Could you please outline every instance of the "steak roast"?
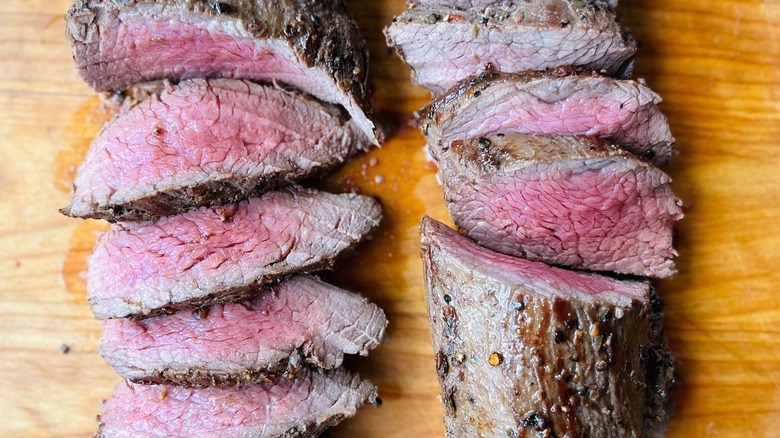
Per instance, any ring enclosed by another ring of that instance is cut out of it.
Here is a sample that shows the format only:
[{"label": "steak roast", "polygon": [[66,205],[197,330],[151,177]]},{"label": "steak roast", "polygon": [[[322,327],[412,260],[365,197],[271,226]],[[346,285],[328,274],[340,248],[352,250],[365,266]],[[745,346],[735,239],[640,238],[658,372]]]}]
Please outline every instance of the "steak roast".
[{"label": "steak roast", "polygon": [[206,388],[198,389],[179,386],[163,385],[144,386],[125,381],[119,384],[110,398],[102,404],[97,436],[103,438],[160,438],[183,437],[219,438],[274,437],[316,437],[326,429],[355,414],[365,403],[378,404],[376,388],[369,382],[340,369],[333,371],[304,371],[294,379],[278,379],[273,382],[230,388]]},{"label": "steak roast", "polygon": [[68,40],[79,72],[87,83],[98,91],[121,91],[144,82],[162,79],[216,78],[221,77],[287,84],[327,102],[341,104],[371,142],[378,144],[380,135],[370,117],[371,109],[367,91],[367,49],[357,27],[341,0],[232,0],[216,2],[204,0],[76,0],[66,16]]},{"label": "steak roast", "polygon": [[71,205],[62,210],[65,214],[76,217],[115,220],[148,220],[200,207],[235,202],[334,168],[368,145],[352,120],[345,120],[336,108],[296,93],[237,80],[191,80],[165,88],[159,96],[154,94],[111,122],[93,142],[74,180],[75,191]]},{"label": "steak roast", "polygon": [[262,286],[263,295],[238,303],[220,305],[137,321],[122,318],[104,321],[100,353],[121,376],[134,382],[169,383],[203,386],[247,384],[278,376],[294,376],[307,364],[329,369],[340,366],[345,354],[367,355],[382,339],[388,321],[381,309],[358,295],[340,289],[311,277],[298,275],[276,285]]},{"label": "steak roast", "polygon": [[440,179],[449,212],[455,224],[481,245],[500,252],[542,262],[576,268],[655,277],[668,277],[674,274],[673,224],[682,217],[681,202],[672,194],[669,175],[602,140],[587,137],[539,136],[524,134],[498,134],[464,141],[454,140],[447,149],[433,146],[431,153],[438,161]]},{"label": "steak roast", "polygon": [[531,437],[646,437],[665,428],[669,393],[673,380],[673,364],[662,330],[662,307],[649,282],[615,280],[607,277],[552,268],[543,264],[500,254],[483,248],[432,219],[424,218],[421,228],[427,303],[448,437],[472,436]]},{"label": "steak roast", "polygon": [[614,11],[603,1],[537,0],[528,2],[503,2],[487,8],[460,10],[445,6],[421,6],[408,9],[395,19],[385,32],[389,46],[393,47],[412,69],[413,80],[435,94],[440,94],[462,80],[491,68],[501,72],[517,72],[527,70],[543,70],[565,65],[575,65],[623,77],[631,74],[631,60],[637,49],[635,40],[617,23]]},{"label": "steak roast", "polygon": [[[515,3],[515,0],[408,0],[407,2],[410,7],[417,6],[437,6],[452,7],[460,9],[470,9],[468,8],[480,9],[492,6],[500,7],[507,4]],[[596,3],[603,4],[614,10],[617,6],[619,0],[585,0],[591,3]],[[547,0],[523,0],[524,3],[544,2]]]},{"label": "steak roast", "polygon": [[268,192],[259,198],[214,208],[205,208],[151,222],[114,224],[98,241],[88,261],[87,281],[88,299],[94,313],[99,319],[153,316],[186,308],[241,300],[258,294],[258,285],[275,281],[288,274],[313,271],[330,267],[338,254],[355,245],[377,226],[381,218],[381,208],[378,202],[368,197],[349,194],[339,195],[302,189],[289,188],[279,191]]},{"label": "steak roast", "polygon": [[666,119],[656,106],[662,99],[640,82],[615,79],[571,68],[557,68],[549,71],[508,74],[489,73],[463,82],[419,112],[418,122],[429,143],[445,147],[453,140],[476,138],[492,134],[517,132],[531,134],[556,135],[583,135],[607,138],[641,158],[660,166],[668,164],[674,156],[672,145],[674,141]]}]

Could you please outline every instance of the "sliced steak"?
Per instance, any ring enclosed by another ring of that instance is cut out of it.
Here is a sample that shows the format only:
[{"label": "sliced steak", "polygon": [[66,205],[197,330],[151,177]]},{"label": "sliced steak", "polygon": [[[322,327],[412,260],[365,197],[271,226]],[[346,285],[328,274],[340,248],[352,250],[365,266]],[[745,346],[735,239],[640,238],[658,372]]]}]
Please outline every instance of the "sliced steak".
[{"label": "sliced steak", "polygon": [[421,228],[427,305],[448,436],[557,437],[644,437],[664,428],[668,414],[669,390],[673,382],[673,362],[668,350],[662,328],[662,307],[649,282],[622,281],[596,275],[562,270],[539,263],[504,255],[485,249],[430,218],[424,218]]},{"label": "sliced steak", "polygon": [[273,382],[230,388],[203,388],[199,389],[167,385],[144,386],[124,381],[119,384],[110,398],[103,403],[98,419],[99,425],[97,436],[103,438],[143,438],[198,437],[209,438],[282,437],[316,437],[326,429],[355,414],[365,403],[378,404],[376,388],[369,382],[340,369],[333,371],[304,371],[294,379],[278,379]]},{"label": "sliced steak", "polygon": [[342,105],[369,139],[378,144],[378,133],[370,117],[371,108],[367,91],[367,49],[358,29],[341,0],[232,0],[218,2],[199,0],[76,0],[66,16],[68,40],[78,69],[84,80],[97,91],[117,91],[131,88],[139,83],[162,79],[216,78],[220,77],[285,83],[326,101]]},{"label": "sliced steak", "polygon": [[345,354],[366,355],[381,342],[388,321],[381,309],[360,296],[335,287],[308,276],[294,276],[284,282],[262,288],[265,293],[257,297],[240,303],[220,305],[137,321],[122,318],[104,321],[100,353],[121,376],[132,381],[148,383],[172,383],[201,386],[248,384],[277,376],[294,376],[306,363],[328,369],[340,366]]},{"label": "sliced steak", "polygon": [[288,274],[313,271],[330,267],[338,254],[355,245],[377,226],[381,218],[381,208],[375,199],[351,194],[337,195],[309,190],[288,188],[235,204],[212,208],[205,208],[151,222],[114,224],[98,241],[88,261],[87,281],[88,299],[94,313],[99,319],[152,316],[187,308],[241,300],[258,294],[258,285],[275,281]]},{"label": "sliced steak", "polygon": [[530,72],[514,74],[499,74],[489,73],[463,82],[421,110],[418,114],[420,127],[430,144],[448,145],[452,140],[478,137],[492,134],[513,132],[550,135],[586,135],[610,139],[632,153],[657,165],[665,165],[672,160],[674,153],[672,147],[674,141],[666,119],[656,106],[662,98],[638,81],[615,79],[570,68],[557,68],[546,72]]},{"label": "sliced steak", "polygon": [[403,11],[385,31],[388,42],[412,69],[413,81],[438,95],[464,79],[489,69],[508,73],[529,70],[541,70],[566,65],[580,66],[623,77],[631,74],[630,61],[637,49],[635,40],[617,23],[614,11],[603,1],[544,0],[540,1],[500,3],[484,9],[459,10],[444,6],[416,7]]},{"label": "sliced steak", "polygon": [[336,108],[296,93],[236,80],[191,80],[163,90],[161,95],[152,95],[109,124],[93,142],[74,180],[75,191],[71,205],[62,210],[65,214],[76,217],[115,220],[148,220],[200,207],[235,202],[334,168],[368,144],[351,120],[345,120]]},{"label": "sliced steak", "polygon": [[448,209],[455,224],[481,245],[503,253],[543,262],[576,268],[664,278],[674,274],[673,224],[682,217],[681,204],[670,188],[671,179],[667,174],[602,140],[587,137],[537,136],[525,134],[499,134],[463,141],[454,141],[445,149],[434,147],[432,153],[438,159],[439,175]]}]

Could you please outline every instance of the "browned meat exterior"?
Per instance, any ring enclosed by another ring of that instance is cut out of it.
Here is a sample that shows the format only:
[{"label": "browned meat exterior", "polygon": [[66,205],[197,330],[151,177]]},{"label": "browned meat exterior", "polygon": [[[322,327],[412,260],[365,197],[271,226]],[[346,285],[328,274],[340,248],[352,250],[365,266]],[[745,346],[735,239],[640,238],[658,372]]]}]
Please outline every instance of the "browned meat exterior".
[{"label": "browned meat exterior", "polygon": [[584,269],[665,278],[675,274],[674,258],[677,254],[673,247],[673,224],[682,217],[681,201],[674,196],[670,186],[671,178],[659,169],[604,141],[593,138],[570,136],[537,136],[517,133],[492,135],[468,140],[450,142],[450,148],[431,147],[431,154],[437,159],[440,179],[448,209],[455,224],[481,245],[503,253],[552,264]]},{"label": "browned meat exterior", "polygon": [[493,5],[500,5],[508,2],[510,0],[408,0],[407,3],[410,7],[419,6],[429,6],[452,7],[460,9],[478,8],[482,8]]},{"label": "browned meat exterior", "polygon": [[293,377],[307,364],[330,370],[341,365],[345,354],[366,355],[381,342],[388,321],[381,309],[360,296],[335,287],[311,277],[296,275],[281,283],[258,288],[262,293],[258,297],[237,303],[219,305],[141,320],[113,319],[104,322],[99,353],[121,376],[135,382],[152,383],[171,383],[200,386],[243,385],[280,375]]},{"label": "browned meat exterior", "polygon": [[165,385],[140,385],[124,381],[119,384],[110,398],[102,405],[97,436],[101,438],[247,438],[251,437],[278,438],[316,437],[325,430],[354,415],[359,408],[366,404],[379,404],[376,388],[368,381],[339,369],[334,371],[303,371],[294,379],[278,379],[271,382],[231,388],[193,388]]},{"label": "browned meat exterior", "polygon": [[[431,6],[452,7],[460,9],[467,9],[471,8],[480,9],[491,6],[500,7],[504,5],[516,3],[516,0],[408,0],[407,3],[411,6]],[[598,0],[595,2],[604,4],[614,10],[617,6],[619,0]],[[523,0],[524,3],[536,2],[545,0]]]},{"label": "browned meat exterior", "polygon": [[338,255],[364,239],[378,224],[381,218],[381,208],[378,202],[369,197],[350,194],[338,195],[296,188],[288,188],[235,204],[211,208],[204,208],[150,222],[116,223],[98,241],[88,261],[87,281],[88,299],[94,314],[100,319],[154,316],[189,308],[242,300],[257,295],[259,285],[276,282],[287,275],[330,268]]},{"label": "browned meat exterior", "polygon": [[154,94],[109,123],[93,142],[76,175],[72,203],[62,211],[73,217],[118,220],[149,220],[201,207],[235,202],[260,194],[269,189],[286,185],[322,174],[341,164],[368,144],[351,119],[346,121],[337,108],[300,94],[237,80],[186,80],[177,85],[165,87],[159,96]]},{"label": "browned meat exterior", "polygon": [[567,0],[536,0],[517,2],[500,2],[486,8],[461,10],[445,6],[417,6],[402,12],[385,31],[389,47],[393,47],[411,68],[414,81],[437,95],[449,89],[460,81],[489,69],[509,73],[530,70],[541,70],[567,65],[579,66],[622,77],[630,76],[633,56],[636,51],[636,42],[617,22],[615,13],[605,2],[596,0],[577,1]]},{"label": "browned meat exterior", "polygon": [[202,0],[76,0],[66,16],[68,38],[77,67],[84,80],[97,91],[117,91],[131,88],[140,83],[162,79],[216,78],[220,77],[284,83],[313,95],[324,101],[343,105],[369,140],[378,145],[381,136],[370,117],[371,109],[367,88],[368,55],[364,40],[341,0],[233,0],[217,2]]},{"label": "browned meat exterior", "polygon": [[648,282],[623,281],[591,274],[568,271],[486,250],[431,218],[424,218],[421,227],[422,250],[428,311],[448,437],[646,437],[665,428],[669,390],[673,382],[673,364],[662,330],[662,306]]},{"label": "browned meat exterior", "polygon": [[420,128],[430,144],[438,144],[444,148],[452,141],[503,133],[519,133],[543,135],[579,135],[599,137],[613,141],[622,148],[659,166],[670,164],[675,154],[673,147],[674,140],[666,119],[657,106],[662,98],[640,82],[610,78],[595,73],[567,67],[562,67],[542,72],[527,72],[512,74],[491,73],[463,81],[420,111],[418,117]]}]

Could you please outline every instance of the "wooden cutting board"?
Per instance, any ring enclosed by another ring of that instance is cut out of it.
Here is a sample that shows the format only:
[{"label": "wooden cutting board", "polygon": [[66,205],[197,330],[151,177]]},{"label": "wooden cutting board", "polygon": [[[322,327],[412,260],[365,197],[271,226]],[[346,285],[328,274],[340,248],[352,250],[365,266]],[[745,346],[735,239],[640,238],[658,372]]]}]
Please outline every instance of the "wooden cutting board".
[{"label": "wooden cutting board", "polygon": [[[657,284],[666,305],[666,329],[678,363],[679,383],[669,436],[770,437],[780,435],[780,251],[780,2],[751,0],[621,0],[622,19],[641,43],[637,72],[666,99],[662,107],[670,119],[681,155],[671,169],[676,193],[686,201],[687,218],[678,225],[679,277]],[[100,328],[87,307],[83,279],[84,260],[103,224],[63,218],[56,210],[67,203],[73,170],[106,117],[96,97],[78,80],[65,42],[63,15],[69,0],[5,0],[0,3],[0,332],[0,437],[88,436],[94,432],[99,399],[107,397],[119,379],[95,353]],[[391,339],[370,357],[348,363],[379,385],[384,403],[380,409],[368,408],[331,432],[333,437],[442,437],[441,411],[424,306],[416,226],[422,214],[447,219],[433,169],[421,151],[422,139],[409,122],[412,111],[424,104],[427,94],[409,84],[408,69],[385,49],[381,29],[405,6],[402,0],[352,0],[350,4],[372,46],[372,79],[377,106],[402,127],[381,150],[355,160],[325,184],[335,191],[355,187],[382,200],[387,216],[374,240],[339,264],[335,281],[365,294],[388,311]]]}]

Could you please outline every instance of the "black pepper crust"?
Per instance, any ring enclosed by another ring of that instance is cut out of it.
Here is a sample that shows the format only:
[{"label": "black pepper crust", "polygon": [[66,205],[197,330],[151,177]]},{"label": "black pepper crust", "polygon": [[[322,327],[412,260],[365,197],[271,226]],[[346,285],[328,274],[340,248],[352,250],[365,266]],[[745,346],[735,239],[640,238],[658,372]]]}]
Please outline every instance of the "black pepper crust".
[{"label": "black pepper crust", "polygon": [[305,177],[315,180],[342,164],[338,163],[333,165],[315,169],[308,175],[303,171],[289,171],[249,178],[239,178],[232,176],[220,180],[210,181],[177,189],[159,191],[154,195],[141,198],[126,203],[103,205],[95,205],[93,211],[86,215],[72,215],[70,205],[59,210],[61,214],[72,217],[86,219],[102,219],[112,223],[124,221],[148,221],[178,214],[202,207],[230,204],[261,195],[265,192],[292,184]]},{"label": "black pepper crust", "polygon": [[438,228],[453,236],[456,232],[426,217],[421,225],[426,300],[442,400],[447,437],[476,436],[477,431],[493,436],[524,437],[648,437],[664,434],[670,411],[670,392],[675,383],[674,366],[663,331],[663,305],[650,282],[625,278],[646,292],[643,299],[630,298],[620,304],[600,299],[539,293],[531,286],[504,283],[486,268],[469,268],[464,255],[448,252],[438,239],[430,237]]},{"label": "black pepper crust", "polygon": [[185,369],[179,370],[168,368],[149,372],[144,377],[130,380],[134,383],[146,385],[165,384],[171,384],[198,388],[209,387],[238,387],[260,383],[269,383],[284,379],[294,379],[301,371],[306,369],[306,363],[316,364],[316,360],[303,349],[297,349],[288,357],[266,367],[251,369],[240,372],[222,372],[206,369]]}]

